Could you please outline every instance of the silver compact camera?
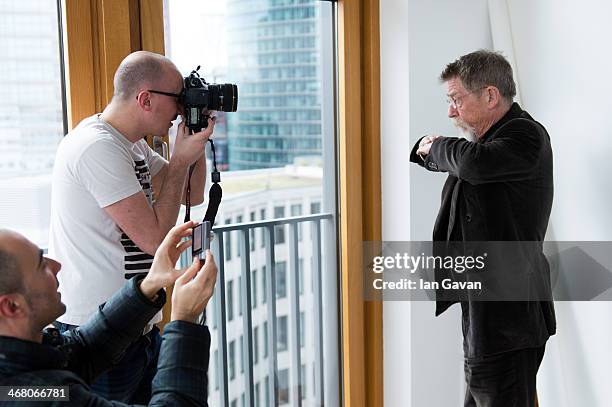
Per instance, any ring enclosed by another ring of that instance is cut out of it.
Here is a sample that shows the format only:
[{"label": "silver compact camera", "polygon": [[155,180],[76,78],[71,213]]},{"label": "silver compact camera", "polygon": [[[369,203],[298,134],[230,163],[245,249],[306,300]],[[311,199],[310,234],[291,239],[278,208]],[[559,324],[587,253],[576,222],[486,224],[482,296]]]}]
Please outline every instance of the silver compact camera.
[{"label": "silver compact camera", "polygon": [[205,260],[206,256],[206,250],[210,250],[211,223],[208,221],[203,221],[203,222],[194,227],[192,231],[192,256],[197,257],[202,260]]}]

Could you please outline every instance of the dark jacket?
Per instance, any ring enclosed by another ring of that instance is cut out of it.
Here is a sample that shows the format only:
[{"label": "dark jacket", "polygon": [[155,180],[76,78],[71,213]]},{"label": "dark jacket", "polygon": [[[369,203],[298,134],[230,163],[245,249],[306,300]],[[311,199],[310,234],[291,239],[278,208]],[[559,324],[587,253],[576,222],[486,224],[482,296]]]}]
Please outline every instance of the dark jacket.
[{"label": "dark jacket", "polygon": [[[424,161],[416,154],[420,139],[411,152],[410,160],[429,170],[450,173],[442,190],[441,204],[433,232],[433,241],[515,241],[542,242],[545,236],[553,200],[553,162],[549,135],[544,128],[515,102],[505,116],[492,126],[478,142],[471,142],[462,138],[446,137],[434,141]],[[478,357],[512,350],[541,346],[556,330],[553,302],[549,301],[484,302],[467,301],[462,303],[462,313],[465,357]],[[436,301],[436,316],[445,311],[453,301]],[[544,273],[548,275],[548,265],[542,254]]]},{"label": "dark jacket", "polygon": [[[89,385],[98,375],[118,361],[129,344],[140,336],[145,325],[161,308],[165,301],[165,292],[161,290],[155,303],[151,303],[139,290],[137,283],[141,278],[131,280],[105,304],[97,312],[87,323],[74,330],[61,334],[54,328],[45,330],[42,344],[10,337],[0,337],[0,386],[19,388],[25,386],[69,386],[69,403],[62,401],[49,401],[35,405],[62,406],[124,406],[125,404],[104,399],[90,391]],[[209,362],[210,334],[207,327],[175,320],[165,326],[157,373],[152,384],[152,398],[149,406],[165,406],[169,405],[192,406],[207,405],[207,385],[206,374]],[[0,401],[0,405],[24,406],[23,401]]]}]

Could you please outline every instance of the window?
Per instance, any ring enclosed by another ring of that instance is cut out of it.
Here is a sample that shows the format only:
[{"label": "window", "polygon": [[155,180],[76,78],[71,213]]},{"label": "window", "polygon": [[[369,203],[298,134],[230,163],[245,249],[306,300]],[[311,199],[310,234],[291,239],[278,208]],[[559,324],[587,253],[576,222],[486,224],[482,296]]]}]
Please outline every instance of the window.
[{"label": "window", "polygon": [[287,316],[281,316],[277,318],[277,348],[279,352],[288,350],[288,323]]},{"label": "window", "polygon": [[[176,1],[164,0],[166,53],[184,75],[201,64],[200,74],[210,83],[236,83],[239,89],[238,111],[229,113],[218,112],[214,135],[217,163],[221,173],[224,197],[217,216],[220,226],[308,215],[314,203],[323,202],[327,208],[336,208],[335,177],[323,176],[335,172],[336,129],[333,60],[333,3],[314,0],[272,0],[261,2],[242,0],[186,0]],[[287,239],[288,225],[274,226],[273,248],[266,247],[267,227],[250,228],[224,233],[224,261],[226,285],[233,281],[232,288],[239,287],[227,302],[226,319],[233,318],[228,324],[226,342],[234,341],[237,348],[242,334],[244,344],[251,342],[253,347],[253,362],[260,365],[253,378],[263,386],[262,405],[270,405],[269,390],[264,381],[277,384],[274,371],[269,378],[263,374],[272,350],[267,341],[278,341],[285,354],[279,356],[279,369],[287,368],[286,361],[291,359],[288,350],[290,307],[288,291],[289,266],[295,261],[298,266],[300,292],[307,293],[309,267],[304,270],[303,261],[292,259]],[[336,237],[333,228],[321,227],[326,235],[321,237],[323,255],[322,266],[332,269],[325,276],[335,276]],[[251,273],[250,291],[253,325],[248,333],[239,317],[244,317],[246,292],[242,286],[245,273]],[[307,261],[311,252],[310,227],[299,224],[297,233],[302,254]],[[310,313],[315,300],[312,295],[305,295],[300,299],[307,323],[319,323]],[[239,406],[245,388],[242,382],[230,388],[229,400],[236,398]],[[267,306],[256,308],[278,298],[276,315],[267,315]],[[268,323],[278,316],[280,325],[272,338],[268,332]],[[191,209],[194,220],[203,217],[206,204]],[[266,250],[274,250],[273,270],[266,267]],[[250,264],[243,270],[243,261],[235,261],[249,249]],[[313,347],[302,349],[304,362],[313,359]],[[329,358],[323,374],[337,375],[328,366],[339,358]],[[220,392],[210,395],[209,405],[220,403]],[[274,278],[275,291],[270,294],[266,288],[269,278]],[[336,330],[327,330],[324,337],[335,342]],[[249,243],[245,248],[240,233],[248,233]],[[218,344],[213,340],[212,351]]]},{"label": "window", "polygon": [[311,214],[317,214],[321,212],[321,206],[320,202],[312,202],[310,206],[311,209],[310,210]]},{"label": "window", "polygon": [[[293,204],[290,206],[291,216],[294,217],[301,216],[302,214],[302,204]],[[302,229],[303,225],[300,221],[300,223],[298,223],[298,241],[302,241]]]},{"label": "window", "polygon": [[229,376],[230,380],[233,380],[235,377],[235,342],[233,339],[229,344],[229,360],[228,364]]},{"label": "window", "polygon": [[265,304],[267,300],[267,291],[268,293],[267,285],[267,281],[266,266],[264,265],[261,272],[262,278],[262,304]]},{"label": "window", "polygon": [[233,295],[233,280],[232,282],[231,280],[227,282],[227,305],[226,303],[227,311],[227,315],[228,321],[232,321],[234,317]]},{"label": "window", "polygon": [[276,283],[276,298],[278,299],[282,298],[286,298],[287,294],[286,277],[286,267],[287,263],[284,261],[275,263]]},{"label": "window", "polygon": [[307,369],[305,364],[302,364],[301,367],[300,387],[299,391],[302,399],[306,399],[307,397],[307,388],[306,384],[307,382],[307,378],[306,373]]},{"label": "window", "polygon": [[[262,248],[265,247],[265,232],[266,234],[265,228],[261,228],[261,239],[260,244]],[[262,220],[262,221],[266,219],[266,209],[264,208],[262,209],[260,209],[260,220]]]},{"label": "window", "polygon": [[30,0],[26,2],[0,1],[0,47],[2,54],[0,69],[2,100],[0,104],[0,126],[1,130],[0,145],[0,195],[2,199],[2,210],[0,214],[0,226],[14,230],[24,235],[40,247],[48,247],[50,212],[51,177],[57,146],[64,134],[65,119],[63,112],[62,75],[60,61],[59,23],[56,0]]},{"label": "window", "polygon": [[252,295],[251,301],[252,307],[254,310],[257,306],[257,295],[258,289],[257,291],[258,285],[257,274],[257,270],[252,270],[251,273],[251,297]]},{"label": "window", "polygon": [[[237,253],[237,257],[241,257],[242,252],[243,248],[243,241],[242,232],[239,233],[242,233],[238,236],[237,243],[238,241]],[[237,224],[241,224],[243,220],[243,217],[240,215],[236,217],[236,222]]]},{"label": "window", "polygon": [[240,348],[240,372],[243,373],[244,373],[244,361],[245,357],[244,346],[243,334],[242,336],[241,334],[239,342]]},{"label": "window", "polygon": [[263,348],[263,357],[266,358],[268,357],[268,325],[267,321],[264,321],[263,326],[263,334],[264,338],[263,339],[264,343]]},{"label": "window", "polygon": [[238,279],[238,310],[239,316],[242,316],[243,298],[243,291],[242,280],[242,276],[239,276]]},{"label": "window", "polygon": [[[251,228],[249,232],[250,236],[250,250],[251,252],[255,251],[256,244],[255,241],[255,228]],[[254,211],[250,212],[250,221],[255,223],[256,219],[256,215]]]},{"label": "window", "polygon": [[253,333],[253,364],[257,364],[259,360],[259,327],[255,326]]},{"label": "window", "polygon": [[[225,259],[229,261],[230,260],[232,259],[232,233],[234,232],[229,232],[224,234],[225,241],[224,245],[225,253]],[[231,218],[227,218],[225,221],[226,226],[227,225],[231,224]]]},{"label": "window", "polygon": [[[275,244],[281,244],[285,242],[285,230],[286,226],[275,226]],[[284,206],[278,206],[274,207],[274,217],[275,219],[284,218],[285,216],[285,210]]]},{"label": "window", "polygon": [[289,369],[283,369],[278,371],[278,398],[279,404],[284,404],[289,403]]}]

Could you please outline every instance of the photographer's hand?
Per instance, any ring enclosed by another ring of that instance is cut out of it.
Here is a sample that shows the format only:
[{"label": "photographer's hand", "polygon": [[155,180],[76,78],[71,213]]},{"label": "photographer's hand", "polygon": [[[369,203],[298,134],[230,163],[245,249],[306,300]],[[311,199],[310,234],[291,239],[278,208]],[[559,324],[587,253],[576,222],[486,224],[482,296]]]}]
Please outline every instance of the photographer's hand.
[{"label": "photographer's hand", "polygon": [[213,117],[208,119],[208,127],[197,133],[191,134],[189,128],[186,126],[184,121],[179,124],[177,131],[176,139],[174,145],[174,150],[171,157],[171,162],[174,161],[177,165],[184,166],[188,166],[196,162],[204,153],[205,146],[214,130],[215,118]]},{"label": "photographer's hand", "polygon": [[154,299],[160,289],[166,287],[170,286],[183,274],[185,270],[176,270],[175,265],[181,253],[191,245],[191,240],[181,242],[182,238],[191,236],[192,228],[195,224],[193,220],[180,225],[173,227],[166,236],[156,252],[150,271],[142,281],[140,285],[141,292],[150,299]]},{"label": "photographer's hand", "polygon": [[194,258],[193,264],[188,268],[186,272],[177,279],[175,283],[172,295],[172,304],[171,321],[180,320],[195,323],[206,306],[213,294],[217,276],[217,268],[210,250],[207,250],[204,266],[200,269],[201,263],[198,257]]}]

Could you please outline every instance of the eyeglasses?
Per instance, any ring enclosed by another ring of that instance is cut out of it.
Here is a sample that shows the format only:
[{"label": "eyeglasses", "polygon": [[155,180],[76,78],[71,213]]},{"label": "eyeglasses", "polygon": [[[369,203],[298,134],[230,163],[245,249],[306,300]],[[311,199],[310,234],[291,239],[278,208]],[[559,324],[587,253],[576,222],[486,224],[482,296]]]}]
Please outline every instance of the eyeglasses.
[{"label": "eyeglasses", "polygon": [[454,109],[458,109],[462,107],[462,99],[469,95],[477,92],[488,87],[489,86],[483,86],[479,88],[472,91],[470,91],[461,96],[457,97],[453,97],[449,96],[446,100],[447,104],[451,106]]},{"label": "eyeglasses", "polygon": [[162,95],[166,96],[173,97],[177,98],[177,101],[180,102],[180,98],[181,100],[183,94],[182,92],[179,94],[168,92],[153,90],[149,89],[148,92]]}]

